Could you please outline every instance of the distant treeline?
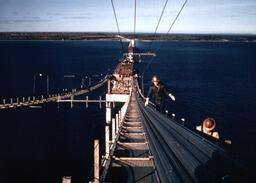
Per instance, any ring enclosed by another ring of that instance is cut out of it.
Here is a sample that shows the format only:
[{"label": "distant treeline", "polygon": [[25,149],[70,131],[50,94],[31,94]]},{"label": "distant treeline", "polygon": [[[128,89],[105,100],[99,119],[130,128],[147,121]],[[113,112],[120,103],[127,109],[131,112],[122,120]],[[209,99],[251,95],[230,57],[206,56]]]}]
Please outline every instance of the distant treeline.
[{"label": "distant treeline", "polygon": [[[97,33],[75,32],[0,32],[0,40],[118,40],[120,39],[117,34],[113,33]],[[150,40],[162,40],[185,41],[229,41],[256,42],[256,35],[229,35],[215,34],[217,35],[203,34],[160,34],[155,35],[148,33],[139,33],[135,35],[135,39]],[[135,34],[130,33],[122,33],[121,36],[122,38],[133,39]]]}]

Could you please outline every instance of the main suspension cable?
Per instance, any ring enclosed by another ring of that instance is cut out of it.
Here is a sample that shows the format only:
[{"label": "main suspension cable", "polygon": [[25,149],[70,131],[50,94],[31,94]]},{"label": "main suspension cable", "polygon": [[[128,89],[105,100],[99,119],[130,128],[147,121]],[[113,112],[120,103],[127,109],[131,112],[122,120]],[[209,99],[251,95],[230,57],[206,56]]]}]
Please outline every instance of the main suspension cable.
[{"label": "main suspension cable", "polygon": [[[181,13],[188,1],[189,0],[186,0],[183,4],[181,8],[176,16],[169,29],[168,28],[168,32],[163,36],[167,36],[171,30],[179,16],[180,16]],[[143,71],[142,74],[142,76],[147,69],[154,59],[154,56],[147,65]],[[161,44],[157,47],[156,52],[158,52],[162,45],[162,42],[159,43]]]},{"label": "main suspension cable", "polygon": [[121,35],[120,34],[120,30],[117,18],[115,9],[114,5],[113,0],[111,0],[112,7],[114,14],[116,24],[119,38],[120,38],[121,48],[122,46],[122,51],[124,54],[124,48]]}]

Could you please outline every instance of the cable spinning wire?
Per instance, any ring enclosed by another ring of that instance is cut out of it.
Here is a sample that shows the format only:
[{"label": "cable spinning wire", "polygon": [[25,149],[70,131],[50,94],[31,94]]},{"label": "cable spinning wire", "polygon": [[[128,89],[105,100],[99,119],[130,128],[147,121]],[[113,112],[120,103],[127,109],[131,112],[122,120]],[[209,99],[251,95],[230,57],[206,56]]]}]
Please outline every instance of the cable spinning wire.
[{"label": "cable spinning wire", "polygon": [[134,7],[135,5],[134,10],[134,38],[135,40],[136,27],[136,0],[135,1]]},{"label": "cable spinning wire", "polygon": [[123,54],[124,52],[124,48],[122,40],[120,33],[120,30],[118,22],[116,13],[114,5],[113,0],[111,0],[112,7],[114,15],[117,28],[119,39],[120,37],[120,42],[122,49]]},{"label": "cable spinning wire", "polygon": [[[176,21],[180,15],[186,4],[187,4],[188,0],[186,0],[183,4],[181,8],[176,16],[167,32],[164,36],[167,36],[173,27]],[[145,72],[148,68],[150,64],[151,64],[154,59],[154,56],[149,62],[143,71],[142,74],[146,73]],[[158,47],[157,46],[156,52],[158,52],[162,45],[162,41]]]},{"label": "cable spinning wire", "polygon": [[166,0],[166,1],[163,8],[160,16],[156,27],[154,32],[154,36],[151,42],[150,41],[149,50],[148,48],[149,52],[152,46],[153,41],[155,40],[157,31],[160,23],[163,15],[168,2],[168,0]]}]

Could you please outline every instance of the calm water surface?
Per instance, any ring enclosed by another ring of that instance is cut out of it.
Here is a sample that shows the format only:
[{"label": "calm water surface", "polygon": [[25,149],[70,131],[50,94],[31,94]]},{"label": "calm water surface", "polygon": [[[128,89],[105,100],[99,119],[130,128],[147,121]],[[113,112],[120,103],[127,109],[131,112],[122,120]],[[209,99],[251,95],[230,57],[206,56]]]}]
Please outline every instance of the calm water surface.
[{"label": "calm water surface", "polygon": [[[213,117],[217,122],[216,128],[219,132],[222,140],[227,139],[232,141],[232,146],[226,149],[236,159],[255,171],[253,162],[256,151],[255,142],[256,123],[255,119],[256,107],[256,43],[214,42],[157,42],[153,44],[153,48],[161,47],[157,54],[145,71],[143,70],[151,60],[151,57],[144,57],[143,63],[137,66],[140,72],[144,72],[145,94],[150,84],[152,75],[158,75],[161,80],[168,85],[169,89],[176,97],[176,102],[168,102],[167,107],[170,113],[176,113],[178,123],[182,116],[186,119],[185,125],[194,131],[196,125],[200,125],[206,117]],[[62,175],[72,175],[74,178],[73,182],[80,182],[87,181],[90,174],[93,158],[92,150],[93,139],[98,138],[103,142],[104,134],[105,108],[99,109],[98,105],[90,105],[86,111],[84,105],[77,105],[71,110],[68,105],[47,104],[41,109],[20,108],[0,111],[1,122],[0,145],[0,165],[1,179],[5,182],[46,182],[60,182]],[[49,76],[49,81],[50,94],[65,88],[70,89],[80,87],[83,78],[86,74],[92,78],[92,83],[97,82],[100,78],[94,75],[111,73],[121,57],[120,43],[113,41],[0,41],[0,80],[1,86],[0,95],[1,99],[6,98],[32,95],[33,89],[33,80],[35,73],[43,72]],[[45,92],[45,78],[36,78],[36,92]],[[138,42],[137,46],[142,51],[148,51],[149,42]],[[96,98],[100,95],[104,96],[105,92],[104,88],[89,95],[89,98]],[[67,78],[63,75],[75,75],[75,78]],[[84,84],[88,84],[87,79]]]}]

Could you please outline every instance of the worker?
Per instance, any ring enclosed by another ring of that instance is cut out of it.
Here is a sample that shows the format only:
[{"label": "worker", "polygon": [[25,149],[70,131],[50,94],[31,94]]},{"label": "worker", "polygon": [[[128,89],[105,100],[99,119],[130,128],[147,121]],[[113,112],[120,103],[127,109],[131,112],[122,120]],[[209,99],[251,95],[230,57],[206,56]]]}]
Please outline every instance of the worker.
[{"label": "worker", "polygon": [[148,92],[145,103],[145,106],[147,106],[149,102],[149,98],[153,95],[156,107],[156,109],[160,112],[164,113],[165,111],[165,100],[168,95],[173,101],[175,101],[175,97],[167,90],[164,84],[160,81],[158,79],[155,75],[152,79],[152,84],[149,89]]}]

